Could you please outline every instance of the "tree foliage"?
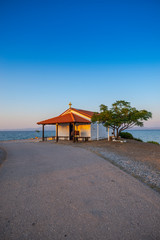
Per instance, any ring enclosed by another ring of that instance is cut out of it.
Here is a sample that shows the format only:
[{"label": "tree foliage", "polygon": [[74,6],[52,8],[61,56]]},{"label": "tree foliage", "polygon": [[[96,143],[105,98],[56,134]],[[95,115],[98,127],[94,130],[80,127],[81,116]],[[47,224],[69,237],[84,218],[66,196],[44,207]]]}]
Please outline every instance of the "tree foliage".
[{"label": "tree foliage", "polygon": [[143,125],[143,121],[147,121],[148,119],[152,117],[152,113],[147,111],[148,110],[138,110],[134,107],[131,107],[130,102],[127,102],[123,100],[122,100],[114,102],[109,110],[106,105],[101,104],[100,107],[100,113],[95,113],[92,118],[92,122],[100,121],[105,127],[109,127],[113,130],[114,136],[115,134],[118,139],[120,132],[121,132],[129,128],[131,128],[135,126],[139,126],[142,127]]}]

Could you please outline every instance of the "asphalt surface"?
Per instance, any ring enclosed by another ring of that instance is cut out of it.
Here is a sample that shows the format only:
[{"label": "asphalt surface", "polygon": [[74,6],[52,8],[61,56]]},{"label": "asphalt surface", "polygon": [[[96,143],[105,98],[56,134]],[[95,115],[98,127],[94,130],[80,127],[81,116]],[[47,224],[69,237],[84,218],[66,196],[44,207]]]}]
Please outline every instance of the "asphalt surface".
[{"label": "asphalt surface", "polygon": [[3,240],[47,240],[54,239],[59,240],[63,239],[78,240],[104,240],[121,240],[125,239],[144,240],[160,239],[160,195],[131,176],[125,173],[105,160],[90,152],[84,149],[61,145],[48,143],[6,143],[1,145],[7,150],[7,159],[0,168],[0,239]]},{"label": "asphalt surface", "polygon": [[1,165],[4,161],[6,158],[7,153],[6,152],[3,148],[0,148],[0,167]]}]

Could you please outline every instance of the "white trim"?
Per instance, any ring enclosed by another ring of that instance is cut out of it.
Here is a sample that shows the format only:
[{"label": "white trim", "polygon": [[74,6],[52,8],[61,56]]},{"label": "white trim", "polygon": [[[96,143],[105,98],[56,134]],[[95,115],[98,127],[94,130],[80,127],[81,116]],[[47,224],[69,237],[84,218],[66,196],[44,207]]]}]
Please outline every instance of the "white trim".
[{"label": "white trim", "polygon": [[99,122],[97,120],[97,140],[99,140]]}]

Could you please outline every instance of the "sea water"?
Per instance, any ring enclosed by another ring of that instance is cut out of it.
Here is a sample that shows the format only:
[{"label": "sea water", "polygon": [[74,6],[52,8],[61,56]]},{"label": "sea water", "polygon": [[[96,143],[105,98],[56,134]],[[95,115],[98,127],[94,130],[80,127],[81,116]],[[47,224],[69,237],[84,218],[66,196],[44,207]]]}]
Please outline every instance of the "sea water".
[{"label": "sea water", "polygon": [[[25,139],[29,139],[37,137],[42,137],[42,132],[40,131],[41,132],[31,131],[0,131],[0,141],[12,140]],[[55,136],[55,132],[54,130],[52,131],[44,131],[44,136],[46,137],[51,136]]]},{"label": "sea water", "polygon": [[[29,139],[37,137],[42,137],[42,132],[30,131],[0,131],[0,141],[9,140],[27,139]],[[139,138],[145,142],[150,141],[155,141],[159,143],[160,143],[160,130],[125,130],[128,132],[132,134],[134,138]],[[50,131],[46,130],[48,131],[44,131],[44,136],[48,137],[51,136],[55,136],[55,131]]]},{"label": "sea water", "polygon": [[144,141],[144,142],[151,141],[155,141],[159,143],[160,143],[160,130],[125,130],[128,132],[132,134],[134,136],[132,137],[138,138]]}]

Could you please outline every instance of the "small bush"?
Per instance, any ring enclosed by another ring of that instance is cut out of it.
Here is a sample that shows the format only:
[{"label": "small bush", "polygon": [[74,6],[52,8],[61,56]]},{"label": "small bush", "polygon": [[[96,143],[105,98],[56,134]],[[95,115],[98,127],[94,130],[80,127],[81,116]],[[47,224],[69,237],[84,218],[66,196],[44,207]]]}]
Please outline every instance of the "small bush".
[{"label": "small bush", "polygon": [[155,141],[147,141],[147,143],[151,143],[159,145],[159,143]]},{"label": "small bush", "polygon": [[120,135],[121,138],[128,139],[133,139],[133,135],[131,133],[125,132],[121,132]]},{"label": "small bush", "polygon": [[144,141],[138,138],[132,138],[135,140],[141,142],[142,142]]}]

